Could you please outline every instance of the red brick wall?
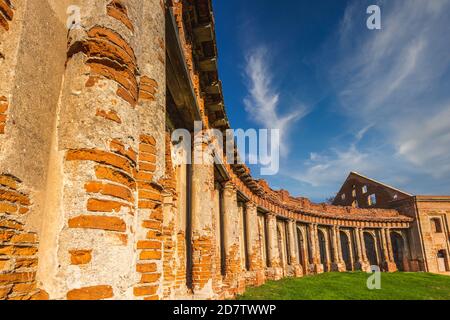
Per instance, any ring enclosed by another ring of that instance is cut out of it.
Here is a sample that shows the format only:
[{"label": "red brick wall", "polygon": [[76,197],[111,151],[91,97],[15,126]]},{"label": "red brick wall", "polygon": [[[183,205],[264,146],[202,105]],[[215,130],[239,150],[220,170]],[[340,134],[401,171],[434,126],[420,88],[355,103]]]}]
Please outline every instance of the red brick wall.
[{"label": "red brick wall", "polygon": [[47,298],[47,294],[38,288],[36,280],[36,274],[38,263],[38,246],[39,242],[37,234],[26,230],[25,224],[25,220],[30,211],[32,204],[30,197],[23,189],[21,181],[17,178],[13,176],[5,174],[0,174],[0,299],[15,300],[43,299]]},{"label": "red brick wall", "polygon": [[[357,200],[359,208],[389,208],[389,203],[395,200],[393,196],[397,195],[397,200],[406,199],[408,196],[400,192],[395,191],[386,187],[357,176],[353,176],[345,182],[341,189],[335,198],[333,204],[341,206],[352,206],[353,201]],[[368,202],[368,197],[373,194],[376,194],[376,204],[370,206]],[[363,187],[367,186],[367,192],[363,194]],[[356,193],[356,197],[353,196],[353,189]],[[345,194],[345,199],[342,199],[342,194]]]}]

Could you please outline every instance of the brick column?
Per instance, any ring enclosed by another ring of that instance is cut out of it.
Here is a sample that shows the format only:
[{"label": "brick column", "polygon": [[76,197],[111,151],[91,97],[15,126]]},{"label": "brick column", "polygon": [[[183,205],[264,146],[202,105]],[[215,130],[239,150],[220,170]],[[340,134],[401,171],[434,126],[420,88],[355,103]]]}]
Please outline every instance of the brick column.
[{"label": "brick column", "polygon": [[297,256],[296,247],[296,238],[295,234],[296,230],[296,221],[293,219],[289,219],[288,224],[288,230],[289,234],[287,235],[289,240],[289,251],[291,252],[287,253],[290,255],[291,266],[293,270],[294,275],[298,277],[303,275],[303,269],[301,265]]},{"label": "brick column", "polygon": [[[299,250],[302,254],[299,256],[299,260],[301,267],[302,265],[303,273],[304,275],[309,273],[309,247],[307,233],[307,228],[301,228],[301,235],[303,238],[301,243],[299,240],[297,235],[297,238],[299,242]],[[295,226],[296,230],[297,233],[297,226]],[[300,247],[300,245],[301,244],[304,246]]]},{"label": "brick column", "polygon": [[[164,39],[164,11],[158,0],[152,0],[142,3],[128,0],[121,10],[119,19],[117,8],[109,1],[96,1],[80,0],[82,26],[68,31],[65,71],[61,92],[52,157],[49,164],[53,171],[61,173],[46,195],[58,197],[47,202],[53,206],[49,211],[57,214],[58,243],[55,258],[59,265],[55,276],[59,278],[60,289],[53,292],[53,297],[61,298],[61,292],[66,291],[65,297],[72,299],[93,297],[123,299],[137,298],[158,299],[162,297],[161,275],[162,271],[162,259],[161,240],[156,234],[162,233],[162,186],[159,182],[165,171],[165,62],[156,58],[164,50],[154,45],[156,39]],[[83,267],[75,267],[68,264],[72,251],[92,250],[92,260]],[[144,261],[149,265],[142,267]]]},{"label": "brick column", "polygon": [[357,251],[358,259],[355,265],[357,269],[365,271],[370,267],[369,263],[367,261],[363,236],[362,229],[360,228],[356,228],[355,231],[355,235]]},{"label": "brick column", "polygon": [[365,243],[364,234],[364,232],[362,228],[359,229],[359,234],[361,241],[361,243],[362,257],[364,261],[368,262],[367,251]]},{"label": "brick column", "polygon": [[[346,235],[348,239],[348,246],[349,254],[350,266],[352,271],[356,270],[356,266],[355,247],[355,241],[352,235],[351,230],[348,234],[347,232]],[[342,262],[345,266],[345,262],[343,259],[343,252],[341,248],[341,256]]]},{"label": "brick column", "polygon": [[385,231],[385,235],[387,244],[388,252],[388,256],[390,261],[394,261],[393,250],[393,248],[391,240],[391,235],[390,237],[391,230],[388,228],[386,228]]},{"label": "brick column", "polygon": [[248,233],[247,237],[248,243],[248,248],[250,267],[250,271],[254,273],[255,280],[254,278],[255,285],[260,285],[264,283],[265,279],[264,263],[263,258],[261,254],[261,249],[262,245],[260,241],[258,230],[258,223],[257,206],[253,203],[249,201],[245,204],[246,206],[247,229]]},{"label": "brick column", "polygon": [[214,188],[214,167],[212,157],[209,151],[206,151],[207,146],[199,142],[194,148],[203,148],[204,152],[203,157],[203,164],[192,164],[192,187],[191,191],[192,211],[192,287],[195,298],[205,299],[214,297],[213,286],[213,278],[215,270],[216,254],[215,246],[216,242],[215,233],[213,192]]},{"label": "brick column", "polygon": [[381,232],[383,257],[383,268],[388,272],[393,272],[397,271],[397,269],[393,256],[393,250],[390,237],[390,233],[389,229],[385,228],[384,228],[379,231]]},{"label": "brick column", "polygon": [[342,272],[346,270],[345,266],[346,265],[342,263],[342,259],[343,260],[341,256],[342,252],[342,250],[340,242],[339,227],[333,225],[332,230],[332,235],[333,241],[332,239],[333,251],[333,259],[332,270],[335,271]]},{"label": "brick column", "polygon": [[310,264],[310,268],[312,272],[317,273],[323,273],[323,264],[321,264],[320,259],[320,252],[317,233],[317,224],[309,224],[308,226],[310,237],[309,236],[310,247],[312,259],[312,263]]},{"label": "brick column", "polygon": [[226,273],[224,281],[226,285],[227,293],[230,297],[243,290],[242,285],[243,282],[245,287],[245,278],[241,277],[242,268],[241,263],[239,217],[239,212],[238,208],[236,187],[230,182],[227,182],[224,187],[223,203],[224,207],[224,232],[226,264]]},{"label": "brick column", "polygon": [[283,274],[283,270],[281,264],[278,245],[277,234],[277,221],[275,213],[267,213],[267,229],[268,233],[267,236],[268,242],[267,240],[269,255],[269,260],[270,268],[268,271],[268,278],[273,279],[280,279]]}]

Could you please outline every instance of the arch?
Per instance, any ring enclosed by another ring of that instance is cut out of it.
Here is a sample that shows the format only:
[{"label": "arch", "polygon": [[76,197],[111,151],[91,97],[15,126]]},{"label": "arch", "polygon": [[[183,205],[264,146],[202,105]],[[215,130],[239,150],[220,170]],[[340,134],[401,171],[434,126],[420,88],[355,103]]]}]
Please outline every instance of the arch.
[{"label": "arch", "polygon": [[364,232],[364,241],[366,252],[367,259],[369,260],[370,265],[379,265],[377,255],[376,242],[374,236],[369,232]]},{"label": "arch", "polygon": [[450,271],[448,260],[448,256],[446,250],[442,250],[444,249],[437,251],[438,272],[446,272]]},{"label": "arch", "polygon": [[403,238],[399,233],[395,232],[391,232],[390,235],[394,260],[396,266],[399,271],[405,271],[404,264],[404,260],[405,254],[404,250],[405,246],[405,243]]},{"label": "arch", "polygon": [[298,252],[299,262],[303,269],[303,272],[306,272],[306,258],[305,249],[306,251],[305,243],[305,239],[301,227],[297,226],[296,230],[297,230],[298,250]]},{"label": "arch", "polygon": [[340,238],[342,254],[342,258],[344,261],[346,267],[346,271],[351,271],[352,269],[352,265],[350,249],[350,243],[349,238],[346,232],[342,231],[340,231]]},{"label": "arch", "polygon": [[326,237],[324,232],[323,231],[323,230],[318,229],[319,251],[320,249],[320,262],[323,266],[325,272],[329,272],[328,267],[327,261],[328,259],[327,254]]}]

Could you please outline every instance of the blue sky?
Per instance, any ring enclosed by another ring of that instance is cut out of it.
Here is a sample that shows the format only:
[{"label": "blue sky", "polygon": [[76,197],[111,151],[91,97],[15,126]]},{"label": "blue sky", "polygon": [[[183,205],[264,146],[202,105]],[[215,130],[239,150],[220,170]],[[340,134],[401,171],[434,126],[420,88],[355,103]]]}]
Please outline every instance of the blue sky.
[{"label": "blue sky", "polygon": [[[280,170],[277,175],[263,177],[276,189],[286,189],[296,196],[305,196],[320,202],[335,194],[350,171],[356,171],[414,194],[450,194],[450,24],[448,20],[450,0],[391,0],[387,1],[341,0],[337,1],[321,0],[311,1],[213,0],[219,56],[219,67],[228,115],[233,128],[278,128],[282,134]],[[381,7],[382,30],[367,30],[367,6],[377,4]],[[258,170],[253,170],[254,176],[258,177]]]}]

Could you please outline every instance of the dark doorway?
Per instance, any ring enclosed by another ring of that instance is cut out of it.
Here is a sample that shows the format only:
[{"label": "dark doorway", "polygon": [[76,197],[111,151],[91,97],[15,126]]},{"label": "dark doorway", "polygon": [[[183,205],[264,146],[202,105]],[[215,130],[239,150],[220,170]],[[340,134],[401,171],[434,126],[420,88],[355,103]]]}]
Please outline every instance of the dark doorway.
[{"label": "dark doorway", "polygon": [[327,257],[326,242],[326,238],[322,230],[318,230],[318,234],[320,253],[320,261],[322,265],[323,263],[324,271],[327,272],[328,272]]},{"label": "dark doorway", "polygon": [[306,272],[305,257],[305,251],[304,253],[305,247],[305,242],[302,231],[301,230],[298,226],[297,229],[298,248],[298,252],[299,262],[303,269],[303,272]]},{"label": "dark doorway", "polygon": [[394,259],[396,266],[399,271],[404,271],[404,266],[403,262],[404,256],[404,241],[402,237],[398,233],[394,232],[393,231],[390,235],[391,240]]},{"label": "dark doorway", "polygon": [[371,266],[376,265],[378,266],[378,262],[376,250],[376,245],[375,240],[372,234],[365,232],[364,235],[364,239],[366,250],[366,254]]}]

